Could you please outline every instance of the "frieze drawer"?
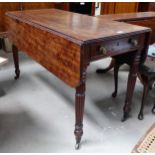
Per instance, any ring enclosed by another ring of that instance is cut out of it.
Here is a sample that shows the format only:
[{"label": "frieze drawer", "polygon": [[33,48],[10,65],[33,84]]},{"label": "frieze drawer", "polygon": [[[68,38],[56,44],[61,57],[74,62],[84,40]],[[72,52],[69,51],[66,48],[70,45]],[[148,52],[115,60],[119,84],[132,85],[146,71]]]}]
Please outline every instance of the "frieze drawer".
[{"label": "frieze drawer", "polygon": [[136,50],[139,46],[142,46],[143,48],[144,40],[144,36],[140,35],[142,36],[135,36],[131,38],[126,38],[120,39],[113,41],[106,41],[101,43],[95,44],[97,45],[92,45],[90,51],[91,49],[90,55],[90,59],[93,60],[99,59],[100,57],[104,57],[113,56],[123,53]]}]

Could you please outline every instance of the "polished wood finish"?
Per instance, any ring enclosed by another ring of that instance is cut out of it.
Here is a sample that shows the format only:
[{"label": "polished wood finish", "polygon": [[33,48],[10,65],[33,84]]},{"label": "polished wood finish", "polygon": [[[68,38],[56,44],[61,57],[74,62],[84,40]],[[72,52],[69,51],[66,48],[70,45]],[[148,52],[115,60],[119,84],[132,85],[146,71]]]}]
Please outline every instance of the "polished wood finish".
[{"label": "polished wood finish", "polygon": [[137,12],[138,8],[138,4],[140,3],[136,2],[101,2],[101,15],[104,14],[111,14],[124,13]]},{"label": "polished wood finish", "polygon": [[91,13],[92,16],[96,15],[95,14],[95,3],[97,2],[92,2]]},{"label": "polished wood finish", "polygon": [[20,10],[30,10],[43,9],[54,8],[55,6],[55,4],[50,2],[21,2],[20,5]]},{"label": "polished wood finish", "polygon": [[86,88],[85,84],[86,76],[86,71],[84,71],[82,77],[82,81],[80,85],[76,88],[75,101],[75,128],[74,132],[76,140],[76,149],[80,148],[79,147],[79,143],[80,145],[81,138],[83,134],[83,117],[84,111],[85,95],[85,86]]},{"label": "polished wood finish", "polygon": [[115,8],[115,12],[116,14],[119,13],[126,13],[137,12],[138,6],[138,2],[116,2]]},{"label": "polished wood finish", "polygon": [[5,12],[9,11],[13,11],[21,9],[20,8],[20,3],[18,2],[8,3],[10,2],[2,2],[4,3],[0,3],[0,32],[2,32],[6,31],[5,24]]},{"label": "polished wood finish", "polygon": [[[70,3],[68,2],[0,2],[0,32],[2,32],[6,31],[5,17],[5,13],[8,11],[19,11],[30,10],[47,9],[55,8],[58,9],[68,11],[70,10]],[[96,15],[95,14],[95,2],[92,2],[91,13],[92,16]]]},{"label": "polished wood finish", "polygon": [[155,12],[142,12],[138,13],[129,13],[119,14],[103,15],[97,17],[102,18],[106,20],[111,20],[123,22],[129,23],[135,25],[143,26],[148,27],[150,27],[152,30],[151,40],[150,43],[155,43]]},{"label": "polished wood finish", "polygon": [[14,11],[29,10],[44,9],[55,8],[65,10],[69,10],[69,3],[67,2],[55,3],[57,2],[0,2],[0,32],[2,32],[6,31],[5,17],[5,13],[8,11]]},{"label": "polished wood finish", "polygon": [[[124,109],[124,120],[127,117],[131,104],[137,73],[138,67],[145,58],[147,51],[149,36],[151,30],[147,28],[128,24],[114,21],[107,21],[100,18],[53,9],[48,9],[46,10],[13,12],[7,13],[7,23],[9,38],[14,44],[17,47],[22,50],[35,60],[46,68],[67,84],[76,89],[75,100],[75,126],[76,148],[79,148],[81,137],[83,133],[83,120],[86,76],[87,66],[91,63],[89,62],[109,56],[117,57],[125,55],[124,58],[130,58],[131,68],[128,80],[128,84],[125,104]],[[14,57],[14,61],[16,65],[16,60]],[[18,50],[14,50],[15,54]],[[95,49],[93,54],[92,49]]]},{"label": "polished wood finish", "polygon": [[153,19],[138,21],[129,21],[128,23],[136,25],[148,27],[152,29],[152,36],[151,34],[150,44],[151,44],[155,43],[155,18]]},{"label": "polished wood finish", "polygon": [[101,15],[104,14],[114,14],[115,10],[115,2],[101,2],[101,13],[100,11]]},{"label": "polished wood finish", "polygon": [[[92,61],[95,60],[100,59],[102,57],[116,56],[121,54],[126,53],[129,51],[134,51],[138,46],[142,46],[144,43],[144,35],[134,35],[131,37],[127,37],[119,39],[115,39],[114,41],[110,40],[109,42],[109,40],[104,42],[104,44],[103,42],[101,47],[101,43],[96,44],[96,46],[91,46],[90,58]],[[133,41],[135,41],[133,40],[137,41],[137,45],[135,45],[131,42]],[[103,46],[105,51],[104,51],[101,49]]]},{"label": "polished wood finish", "polygon": [[[130,34],[138,34],[140,33],[148,30],[148,28],[141,27],[113,21],[109,21],[107,22],[102,19],[95,17],[73,13],[55,9],[46,9],[42,10],[37,10],[23,11],[13,12],[7,13],[7,15],[15,19],[28,24],[39,27],[47,31],[51,31],[60,36],[62,36],[78,44],[83,44],[92,43],[93,39],[93,43],[102,42],[100,41],[111,39],[111,37],[119,38],[121,36],[130,36]],[[37,26],[40,25],[42,26]]]},{"label": "polished wood finish", "polygon": [[155,11],[155,3],[153,2],[141,2],[140,4],[139,2],[138,11],[141,12],[154,11]]},{"label": "polished wood finish", "polygon": [[[14,43],[21,49],[26,52],[37,61],[49,70],[54,73],[61,79],[71,86],[74,87],[78,86],[80,82],[80,45],[92,42],[93,39],[95,43],[98,42],[97,46],[100,47],[103,42],[99,40],[107,38],[114,37],[118,37],[121,35],[125,35],[130,34],[134,32],[134,34],[139,33],[136,31],[144,31],[148,29],[136,26],[128,26],[128,24],[121,23],[115,22],[109,22],[105,23],[102,19],[94,18],[87,16],[81,15],[54,9],[48,10],[23,11],[8,13],[8,17],[9,16],[15,19],[15,20],[8,18],[8,22],[9,36]],[[126,37],[126,44],[122,39],[122,46],[115,45],[117,41],[113,42],[109,41],[104,43],[109,47],[111,43],[112,44],[119,48],[119,52],[125,52],[120,47],[125,48],[127,52],[132,45],[127,41],[132,38]],[[117,33],[120,29],[120,25],[123,30],[121,34]],[[74,24],[74,19],[78,19],[82,21],[79,21]],[[116,55],[115,50],[113,53],[109,53],[109,55]],[[48,51],[48,57],[44,56]],[[108,26],[103,27],[103,23]],[[96,45],[90,44],[96,48]],[[20,38],[24,38],[24,40],[20,40]],[[32,26],[37,27],[32,29]],[[110,28],[107,32],[107,27]],[[90,53],[91,59],[93,58]],[[83,22],[87,20],[87,23]],[[40,22],[42,25],[40,28]],[[65,52],[69,50],[71,52]],[[98,53],[98,50],[94,51]],[[36,54],[40,56],[36,57]],[[121,53],[116,52],[120,55]],[[37,35],[39,39],[36,38]],[[61,39],[61,44],[59,43]],[[128,48],[124,46],[127,45]],[[91,25],[91,27],[88,26]],[[111,51],[111,49],[108,50]],[[57,52],[54,51],[57,50]],[[50,58],[50,60],[47,59]]]},{"label": "polished wood finish", "polygon": [[[24,51],[31,57],[41,64],[50,71],[52,72],[62,80],[72,87],[76,87],[80,82],[80,50],[81,50],[79,45],[74,43],[55,34],[55,32],[49,32],[46,30],[42,30],[31,26],[31,25],[21,22],[19,23],[18,21],[8,18],[8,23],[9,27],[8,26],[9,32],[9,36],[8,36],[18,48],[23,50]],[[24,40],[19,39],[24,37]]]},{"label": "polished wood finish", "polygon": [[155,17],[155,12],[139,12],[137,13],[123,13],[117,14],[101,15],[96,17],[101,18],[102,18],[106,20],[122,21],[123,22],[134,21],[145,20],[154,19]]}]

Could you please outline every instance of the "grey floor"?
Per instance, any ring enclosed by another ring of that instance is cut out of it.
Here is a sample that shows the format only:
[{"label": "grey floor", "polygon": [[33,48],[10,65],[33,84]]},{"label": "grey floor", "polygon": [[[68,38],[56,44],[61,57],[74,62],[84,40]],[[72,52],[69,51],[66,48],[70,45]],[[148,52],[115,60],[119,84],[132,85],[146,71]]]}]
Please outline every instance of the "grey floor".
[{"label": "grey floor", "polygon": [[139,81],[137,81],[130,118],[124,123],[120,122],[122,115],[122,110],[124,102],[127,78],[128,73],[126,70],[122,69],[119,74],[119,89],[118,96],[115,100],[111,96],[114,87],[113,80],[113,72],[111,71],[104,75],[98,75],[94,72],[98,67],[107,66],[110,60],[111,59],[107,59],[93,63],[88,67],[87,85],[84,120],[84,133],[81,144],[82,144],[81,149],[77,151],[73,149],[75,142],[73,133],[74,129],[74,90],[66,85],[34,61],[23,54],[20,54],[20,63],[21,75],[20,79],[16,81],[13,79],[14,75],[14,69],[11,54],[8,54],[9,62],[5,65],[1,67],[0,74],[0,86],[6,94],[0,98],[0,152],[102,152],[106,153],[121,152],[126,153],[130,152],[139,139],[154,122],[155,118],[151,112],[153,98],[151,94],[155,93],[153,89],[147,100],[147,104],[144,113],[146,118],[142,121],[137,120],[137,116],[140,106],[142,91],[142,86]]}]

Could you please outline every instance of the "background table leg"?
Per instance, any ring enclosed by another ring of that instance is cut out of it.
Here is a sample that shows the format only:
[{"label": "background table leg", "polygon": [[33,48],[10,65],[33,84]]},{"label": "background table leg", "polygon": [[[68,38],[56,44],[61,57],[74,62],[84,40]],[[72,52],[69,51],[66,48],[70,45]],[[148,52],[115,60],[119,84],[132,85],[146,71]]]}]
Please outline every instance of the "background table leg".
[{"label": "background table leg", "polygon": [[138,113],[138,118],[139,120],[143,120],[143,112],[145,101],[147,95],[149,90],[149,86],[148,85],[144,85],[143,95],[142,100],[142,102],[139,114]]},{"label": "background table leg", "polygon": [[119,63],[116,63],[114,67],[114,77],[115,89],[113,93],[112,92],[112,97],[114,97],[114,99],[117,95],[118,85],[118,73],[120,65]]},{"label": "background table leg", "polygon": [[16,76],[15,74],[15,79],[16,81],[19,77],[20,75],[19,63],[18,52],[18,48],[14,45],[12,45],[13,58],[15,67],[15,72]]},{"label": "background table leg", "polygon": [[137,51],[133,57],[130,67],[129,75],[128,77],[127,90],[125,102],[125,105],[123,109],[124,110],[124,114],[122,120],[123,121],[124,121],[128,118],[129,114],[131,108],[132,100],[133,95],[136,82],[137,76],[139,69],[140,59],[141,55],[140,57],[141,52]]}]

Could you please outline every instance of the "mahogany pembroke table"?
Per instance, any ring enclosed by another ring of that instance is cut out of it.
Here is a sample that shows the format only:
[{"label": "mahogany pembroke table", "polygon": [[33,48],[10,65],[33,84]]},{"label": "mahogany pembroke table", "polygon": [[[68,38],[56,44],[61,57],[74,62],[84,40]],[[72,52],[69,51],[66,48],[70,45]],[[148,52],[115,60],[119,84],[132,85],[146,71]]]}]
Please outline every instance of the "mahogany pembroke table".
[{"label": "mahogany pembroke table", "polygon": [[76,90],[75,97],[75,128],[74,132],[76,140],[76,149],[78,149],[83,132],[83,121],[86,79],[87,69],[88,65],[93,61],[101,59],[110,56],[121,57],[130,62],[131,66],[129,73],[128,80],[123,119],[124,120],[126,119],[129,113],[134,89],[139,66],[146,58],[148,48],[151,29],[145,27],[137,26],[121,22],[106,20],[100,18],[54,9],[46,9],[44,10],[40,10],[12,12],[7,12],[7,25],[9,38],[13,43],[13,54],[15,66],[16,79],[18,79],[20,74],[18,59],[18,49],[22,50],[56,76],[68,85]]}]

